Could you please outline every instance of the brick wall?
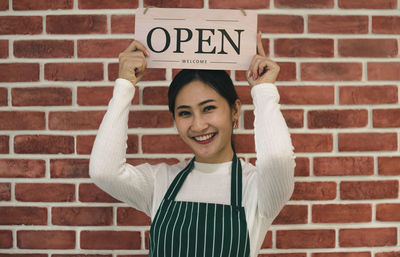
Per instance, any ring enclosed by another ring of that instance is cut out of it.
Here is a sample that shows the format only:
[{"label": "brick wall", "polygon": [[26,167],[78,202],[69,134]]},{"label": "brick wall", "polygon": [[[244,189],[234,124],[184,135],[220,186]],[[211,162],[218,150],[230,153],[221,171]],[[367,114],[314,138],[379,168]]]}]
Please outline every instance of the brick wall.
[{"label": "brick wall", "polygon": [[[135,8],[147,6],[199,8],[235,8],[256,9],[259,15],[258,22],[268,54],[281,65],[281,71],[277,83],[281,96],[282,111],[290,128],[297,158],[295,190],[291,200],[278,216],[266,237],[260,256],[355,257],[400,257],[400,211],[399,188],[400,166],[399,140],[400,114],[399,100],[400,70],[399,42],[400,38],[400,4],[398,0],[261,0],[241,1],[203,0],[180,1],[134,0],[0,0],[0,256],[58,257],[67,256],[146,256],[148,246],[149,218],[104,193],[92,183],[88,176],[88,159],[96,132],[112,93],[113,82],[117,76],[117,56],[133,38]],[[167,109],[166,90],[175,70],[152,69],[147,71],[134,100],[129,125],[128,160],[131,164],[166,162],[171,164],[190,156],[188,147],[167,147],[177,136]],[[254,145],[251,137],[253,118],[250,94],[243,72],[230,72],[245,105],[235,139],[242,157],[254,162]]]}]

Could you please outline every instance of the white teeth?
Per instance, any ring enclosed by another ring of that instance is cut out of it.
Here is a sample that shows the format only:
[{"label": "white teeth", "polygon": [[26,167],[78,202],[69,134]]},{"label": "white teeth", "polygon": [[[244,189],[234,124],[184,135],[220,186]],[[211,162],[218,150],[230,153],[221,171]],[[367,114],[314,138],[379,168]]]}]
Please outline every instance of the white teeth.
[{"label": "white teeth", "polygon": [[197,141],[204,141],[209,139],[215,134],[211,133],[213,134],[210,134],[202,136],[194,137]]}]

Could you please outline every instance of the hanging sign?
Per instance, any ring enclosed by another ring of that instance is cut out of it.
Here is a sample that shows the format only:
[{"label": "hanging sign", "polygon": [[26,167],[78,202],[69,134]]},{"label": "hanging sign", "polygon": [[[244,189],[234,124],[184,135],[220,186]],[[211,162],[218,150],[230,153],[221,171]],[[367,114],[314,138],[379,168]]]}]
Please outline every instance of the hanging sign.
[{"label": "hanging sign", "polygon": [[182,68],[205,69],[242,70],[247,70],[253,57],[256,53],[257,19],[257,15],[256,11],[193,9],[171,8],[139,8],[136,13],[135,22],[135,39],[139,41],[145,45],[151,55],[147,59],[147,68]]}]

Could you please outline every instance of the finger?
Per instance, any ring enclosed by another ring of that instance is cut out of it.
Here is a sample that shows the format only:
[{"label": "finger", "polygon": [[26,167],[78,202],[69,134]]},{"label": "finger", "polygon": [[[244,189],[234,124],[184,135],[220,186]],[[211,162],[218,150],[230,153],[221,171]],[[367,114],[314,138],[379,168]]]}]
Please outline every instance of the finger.
[{"label": "finger", "polygon": [[149,56],[149,53],[146,48],[143,44],[136,40],[134,40],[123,52],[127,53],[134,52],[137,50],[143,51],[142,52],[146,55],[144,56]]},{"label": "finger", "polygon": [[261,32],[258,32],[257,37],[257,53],[260,55],[265,57],[266,56],[265,53],[262,42]]}]

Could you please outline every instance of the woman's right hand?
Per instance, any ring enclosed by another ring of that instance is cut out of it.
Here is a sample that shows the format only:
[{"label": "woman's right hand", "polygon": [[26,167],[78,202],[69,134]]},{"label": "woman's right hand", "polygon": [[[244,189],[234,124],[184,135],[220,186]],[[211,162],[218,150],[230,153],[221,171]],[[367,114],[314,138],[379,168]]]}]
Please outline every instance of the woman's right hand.
[{"label": "woman's right hand", "polygon": [[149,53],[144,45],[138,41],[134,40],[123,52],[119,54],[119,77],[130,81],[134,85],[140,81],[143,76],[144,71],[146,67],[146,59],[149,55]]}]

